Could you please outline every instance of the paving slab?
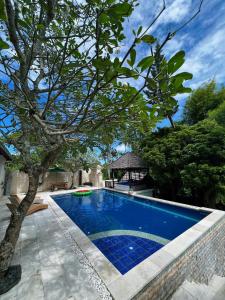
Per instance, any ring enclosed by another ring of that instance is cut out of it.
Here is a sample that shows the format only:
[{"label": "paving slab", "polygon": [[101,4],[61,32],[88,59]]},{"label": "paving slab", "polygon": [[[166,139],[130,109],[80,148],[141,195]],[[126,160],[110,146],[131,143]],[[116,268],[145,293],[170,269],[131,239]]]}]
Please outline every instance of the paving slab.
[{"label": "paving slab", "polygon": [[[20,283],[4,295],[0,296],[0,300],[85,300],[112,299],[102,280],[88,262],[85,264],[87,258],[80,252],[78,256],[74,249],[78,245],[74,245],[74,240],[68,238],[65,234],[65,230],[60,225],[59,219],[50,208],[42,211],[25,218],[12,262],[12,264],[22,264],[22,277]],[[3,238],[5,231],[9,222],[10,212],[6,206],[7,198],[0,199],[0,238]]]}]

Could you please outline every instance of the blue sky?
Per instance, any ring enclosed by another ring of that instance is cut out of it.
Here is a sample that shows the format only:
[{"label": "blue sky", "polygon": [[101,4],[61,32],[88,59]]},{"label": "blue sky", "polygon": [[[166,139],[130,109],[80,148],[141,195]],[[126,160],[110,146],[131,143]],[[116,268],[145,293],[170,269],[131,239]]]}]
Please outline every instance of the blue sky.
[{"label": "blue sky", "polygon": [[[186,53],[186,61],[181,71],[187,71],[193,73],[193,78],[189,84],[193,89],[214,78],[218,84],[225,84],[225,78],[225,2],[222,0],[216,0],[210,1],[204,0],[200,14],[186,27],[177,34],[166,46],[164,50],[167,57],[171,56],[179,50],[184,50]],[[150,32],[161,41],[166,36],[168,32],[172,32],[190,18],[197,9],[199,4],[199,0],[166,0],[166,9],[160,18]],[[145,27],[162,6],[162,1],[148,0],[139,0],[140,5],[136,9],[126,25],[125,31],[130,37],[132,27],[136,29],[139,24]],[[182,113],[182,108],[188,95],[179,95],[180,110],[177,115],[178,119]],[[146,46],[138,53],[139,57],[148,54],[149,50]]]},{"label": "blue sky", "polygon": [[[167,45],[164,50],[166,56],[170,57],[179,50],[184,50],[186,53],[186,61],[182,68],[182,71],[192,72],[193,78],[188,84],[193,90],[209,80],[215,79],[218,85],[225,84],[225,0],[204,0],[200,14],[187,26],[176,35]],[[168,32],[172,32],[175,30],[192,16],[197,9],[199,4],[199,0],[166,0],[166,8],[161,17],[149,33],[161,40],[166,36]],[[134,12],[126,24],[125,31],[129,38],[132,34],[130,29],[137,28],[139,25],[146,26],[162,6],[163,1],[157,0],[139,0],[139,5]],[[188,95],[184,94],[178,96],[179,106],[179,110],[175,117],[177,120],[182,117],[183,108]],[[149,50],[147,47],[141,49],[138,53],[139,57],[148,54]],[[169,125],[167,121],[162,121],[161,126]],[[125,147],[120,145],[120,150]]]},{"label": "blue sky", "polygon": [[[225,0],[204,0],[200,14],[186,27],[177,34],[167,45],[165,49],[165,54],[169,57],[179,50],[185,50],[186,54],[186,61],[181,71],[187,71],[193,73],[193,79],[188,83],[193,89],[210,80],[215,79],[218,85],[225,84]],[[192,16],[198,7],[200,0],[166,0],[166,9],[163,13],[160,18],[149,33],[161,40],[166,36],[168,32],[172,32]],[[139,5],[125,24],[125,34],[127,37],[124,47],[128,46],[132,41],[132,29],[136,29],[141,25],[144,27],[148,25],[155,15],[162,7],[163,1],[159,0],[139,0]],[[182,109],[187,98],[187,95],[181,95],[177,97],[180,107],[175,119],[181,118],[182,114]],[[147,46],[139,49],[138,54],[138,59],[149,54],[149,49]],[[161,124],[168,125],[165,121]]]}]

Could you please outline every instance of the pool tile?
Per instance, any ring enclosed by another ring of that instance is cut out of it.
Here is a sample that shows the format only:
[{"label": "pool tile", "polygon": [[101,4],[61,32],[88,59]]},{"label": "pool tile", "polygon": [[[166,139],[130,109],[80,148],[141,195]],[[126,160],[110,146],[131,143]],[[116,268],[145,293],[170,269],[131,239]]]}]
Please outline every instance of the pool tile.
[{"label": "pool tile", "polygon": [[114,236],[96,239],[93,242],[99,249],[110,261],[120,272],[122,274],[126,273],[135,266],[152,254],[164,246],[152,240],[139,237],[124,235]]}]

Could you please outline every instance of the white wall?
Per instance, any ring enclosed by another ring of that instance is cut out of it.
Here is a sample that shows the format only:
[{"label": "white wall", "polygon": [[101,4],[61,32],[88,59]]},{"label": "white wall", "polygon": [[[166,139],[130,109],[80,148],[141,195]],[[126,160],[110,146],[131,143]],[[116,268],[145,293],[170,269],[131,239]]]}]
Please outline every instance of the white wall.
[{"label": "white wall", "polygon": [[[70,172],[47,172],[44,177],[45,178],[40,178],[39,182],[40,184],[38,190],[40,192],[50,190],[52,184],[57,183],[68,182],[68,186],[71,187],[73,181],[73,186],[79,186],[79,171],[74,173]],[[12,171],[14,172],[10,172],[7,183],[7,190],[6,188],[7,194],[27,193],[28,188],[28,177],[25,173],[17,171]],[[93,186],[100,187],[104,187],[104,182],[102,179],[101,167],[99,166],[92,170],[87,171],[82,170],[82,183],[88,182],[92,182]]]},{"label": "white wall", "polygon": [[17,171],[11,171],[9,174],[7,182],[6,190],[6,194],[14,194],[27,192],[28,186],[28,175],[23,172]]},{"label": "white wall", "polygon": [[4,156],[0,155],[0,197],[2,196],[4,191],[5,175],[5,166],[6,158],[5,160]]},{"label": "white wall", "polygon": [[92,182],[93,185],[97,187],[102,187],[104,186],[103,175],[101,171],[101,166],[97,166],[97,167],[91,170],[89,177],[89,181]]},{"label": "white wall", "polygon": [[[47,172],[44,177],[43,182],[39,187],[38,190],[39,191],[41,192],[42,191],[50,190],[52,185],[52,184],[63,183],[68,183],[68,187],[70,187],[72,184],[72,177],[73,173],[71,172]],[[41,178],[40,179],[41,181]]]}]

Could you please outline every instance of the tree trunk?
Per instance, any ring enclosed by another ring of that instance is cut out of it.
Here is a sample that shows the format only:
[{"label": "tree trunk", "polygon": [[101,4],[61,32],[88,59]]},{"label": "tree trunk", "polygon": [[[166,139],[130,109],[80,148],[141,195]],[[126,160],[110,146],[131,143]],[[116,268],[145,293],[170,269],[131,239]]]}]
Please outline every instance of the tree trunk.
[{"label": "tree trunk", "polygon": [[4,277],[5,274],[11,262],[15,249],[16,244],[20,233],[22,223],[35,197],[37,191],[39,174],[33,173],[33,172],[29,174],[29,184],[28,191],[25,197],[14,213],[11,214],[10,222],[7,229],[4,237],[0,245],[0,278]]},{"label": "tree trunk", "polygon": [[72,188],[77,185],[75,183],[76,171],[73,170],[72,173],[72,181],[71,188]]},{"label": "tree trunk", "polygon": [[107,168],[108,178],[106,179],[110,179],[111,177],[110,168]]},{"label": "tree trunk", "polygon": [[168,114],[168,118],[171,125],[173,129],[175,129],[175,125],[171,116],[169,115]]},{"label": "tree trunk", "polygon": [[20,204],[11,215],[10,222],[7,229],[4,237],[0,245],[0,280],[5,276],[10,265],[13,255],[15,251],[16,244],[19,237],[20,232],[23,221],[29,209],[32,204],[34,199],[37,192],[39,181],[39,176],[46,172],[46,171],[56,159],[60,152],[60,146],[56,149],[46,154],[39,167],[37,167],[34,169],[31,168],[28,172],[29,182],[28,191],[25,197]]}]

